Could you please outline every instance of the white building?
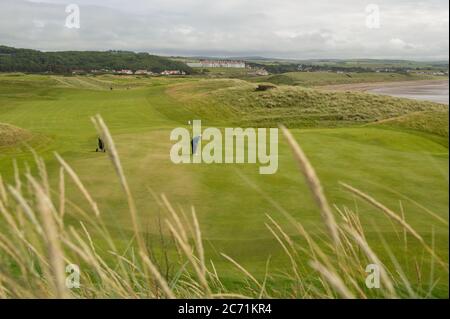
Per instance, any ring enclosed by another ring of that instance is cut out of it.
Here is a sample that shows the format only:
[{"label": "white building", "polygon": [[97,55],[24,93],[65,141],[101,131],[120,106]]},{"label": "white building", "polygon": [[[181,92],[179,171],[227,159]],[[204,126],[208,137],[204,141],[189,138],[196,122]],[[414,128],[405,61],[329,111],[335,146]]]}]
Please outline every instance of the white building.
[{"label": "white building", "polygon": [[146,70],[138,70],[133,74],[138,75],[153,75],[154,73],[150,71]]},{"label": "white building", "polygon": [[116,72],[119,74],[128,75],[133,75],[133,71],[131,70],[126,69],[123,69]]},{"label": "white building", "polygon": [[178,70],[166,70],[162,72],[161,71],[161,75],[186,75],[186,72]]},{"label": "white building", "polygon": [[195,68],[246,68],[246,64],[244,61],[226,60],[202,60],[199,62],[187,63],[188,66]]}]

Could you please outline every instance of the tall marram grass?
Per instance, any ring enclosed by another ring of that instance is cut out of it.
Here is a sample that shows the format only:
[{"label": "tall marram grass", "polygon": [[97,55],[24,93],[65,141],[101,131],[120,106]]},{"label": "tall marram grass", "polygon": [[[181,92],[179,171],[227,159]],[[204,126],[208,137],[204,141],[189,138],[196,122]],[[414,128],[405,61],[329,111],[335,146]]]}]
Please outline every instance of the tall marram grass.
[{"label": "tall marram grass", "polygon": [[[120,247],[104,222],[106,218],[99,209],[93,196],[89,193],[76,173],[62,157],[55,154],[60,165],[58,188],[51,188],[44,160],[35,155],[38,172],[34,177],[30,169],[20,172],[15,164],[14,182],[7,184],[0,178],[0,298],[420,298],[433,297],[433,277],[429,289],[417,288],[392,253],[388,254],[390,260],[383,260],[369,244],[357,213],[349,209],[330,206],[315,171],[300,147],[286,128],[281,128],[318,207],[328,236],[315,236],[309,233],[301,223],[277,206],[302,240],[295,239],[272,217],[267,215],[267,229],[278,242],[288,261],[287,270],[283,277],[286,289],[270,289],[267,284],[268,273],[262,281],[229,256],[222,253],[223,258],[242,275],[242,285],[238,288],[227,288],[211,260],[205,255],[200,224],[194,206],[189,213],[176,209],[164,194],[157,196],[157,201],[168,214],[161,227],[169,230],[179,257],[172,265],[167,253],[163,251],[165,262],[161,262],[145,238],[136,207],[113,140],[103,120],[98,116],[92,120],[108,147],[108,153],[123,190],[132,226],[132,235],[125,248]],[[409,237],[418,241],[430,259],[433,267],[442,267],[448,271],[448,264],[435,253],[433,245],[429,245],[405,220],[402,215],[392,211],[368,195],[349,185],[341,184],[352,194],[372,205],[388,218],[397,223],[404,233],[405,246]],[[365,284],[367,264],[378,264],[380,272],[380,289],[368,289]],[[78,265],[82,268],[80,288],[68,289],[66,267],[70,264]],[[73,203],[66,192],[66,183],[73,183],[79,190],[87,203]],[[386,251],[391,251],[388,244],[381,239]],[[449,225],[443,219],[438,221]]]}]

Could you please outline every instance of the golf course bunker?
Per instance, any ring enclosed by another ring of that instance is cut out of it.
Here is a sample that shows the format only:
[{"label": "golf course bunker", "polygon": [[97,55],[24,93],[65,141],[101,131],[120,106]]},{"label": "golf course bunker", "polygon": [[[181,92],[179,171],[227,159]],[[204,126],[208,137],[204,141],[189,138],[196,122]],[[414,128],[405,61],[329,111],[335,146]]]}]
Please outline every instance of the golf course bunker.
[{"label": "golf course bunker", "polygon": [[379,94],[412,99],[428,101],[445,104],[449,104],[449,81],[422,81],[415,83],[414,82],[408,83],[399,83],[396,86],[394,82],[384,87],[373,88],[368,90],[368,92]]},{"label": "golf course bunker", "polygon": [[34,136],[28,131],[20,128],[9,124],[0,123],[0,147],[11,147],[29,140]]}]

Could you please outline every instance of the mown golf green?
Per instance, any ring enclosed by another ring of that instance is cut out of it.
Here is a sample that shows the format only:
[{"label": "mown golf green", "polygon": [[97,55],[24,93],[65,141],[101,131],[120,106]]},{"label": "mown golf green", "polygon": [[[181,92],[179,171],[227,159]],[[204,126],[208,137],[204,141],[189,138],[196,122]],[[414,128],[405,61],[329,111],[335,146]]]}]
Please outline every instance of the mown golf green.
[{"label": "mown golf green", "polygon": [[[125,200],[117,178],[106,154],[95,152],[97,134],[90,118],[98,113],[103,117],[113,136],[139,211],[140,225],[149,237],[157,241],[160,231],[159,224],[165,213],[151,195],[164,193],[173,205],[188,211],[192,205],[196,208],[204,238],[207,258],[213,260],[225,283],[231,285],[239,280],[239,272],[219,254],[224,251],[260,279],[264,275],[268,259],[271,272],[281,274],[287,270],[287,259],[280,246],[265,225],[268,213],[290,232],[289,224],[280,207],[302,223],[310,232],[319,234],[324,230],[320,215],[289,148],[280,133],[279,168],[275,175],[259,175],[257,164],[174,165],[168,156],[171,148],[170,131],[177,127],[187,127],[188,120],[201,119],[204,127],[215,125],[221,128],[241,126],[275,127],[279,124],[287,124],[316,169],[330,202],[339,207],[346,206],[358,212],[370,241],[382,256],[387,256],[380,235],[398,252],[408,249],[410,260],[400,260],[406,272],[415,273],[417,264],[427,270],[430,261],[422,258],[424,248],[412,239],[407,248],[400,244],[401,230],[379,211],[349,194],[338,183],[345,182],[367,193],[397,213],[403,212],[406,221],[414,227],[430,245],[434,241],[435,252],[448,263],[448,152],[448,107],[434,103],[410,101],[359,93],[327,93],[305,88],[283,86],[267,92],[256,93],[254,84],[239,80],[206,80],[187,78],[91,77],[66,77],[35,75],[5,74],[0,77],[0,137],[0,173],[8,182],[13,182],[13,157],[22,171],[27,163],[33,168],[33,156],[27,147],[31,147],[46,160],[52,185],[57,188],[58,168],[53,152],[59,153],[76,171],[98,204],[118,242],[124,241],[132,230]],[[437,282],[429,283],[428,278],[415,278],[414,285],[436,284],[438,297],[448,296],[448,273],[437,268],[429,271]],[[71,200],[89,209],[74,185],[66,191]],[[394,120],[413,113],[410,124]],[[421,113],[426,117],[426,124],[435,121],[436,125],[413,125],[422,120]]]}]

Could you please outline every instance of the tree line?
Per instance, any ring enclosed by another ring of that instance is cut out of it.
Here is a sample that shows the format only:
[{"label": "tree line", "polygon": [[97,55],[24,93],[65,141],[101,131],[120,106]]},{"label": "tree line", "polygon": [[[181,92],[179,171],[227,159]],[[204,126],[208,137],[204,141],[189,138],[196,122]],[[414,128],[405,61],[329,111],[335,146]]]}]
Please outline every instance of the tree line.
[{"label": "tree line", "polygon": [[92,70],[100,70],[104,69],[113,70],[129,69],[134,71],[142,69],[148,70],[157,73],[167,70],[179,70],[191,75],[192,69],[182,62],[174,61],[167,58],[148,54],[149,53],[138,53],[126,51],[75,51],[53,52],[45,52],[28,49],[20,49],[4,46],[0,46],[0,72],[14,72],[41,73],[46,72],[63,74],[67,73],[71,73],[75,70],[82,70],[88,72]]}]

